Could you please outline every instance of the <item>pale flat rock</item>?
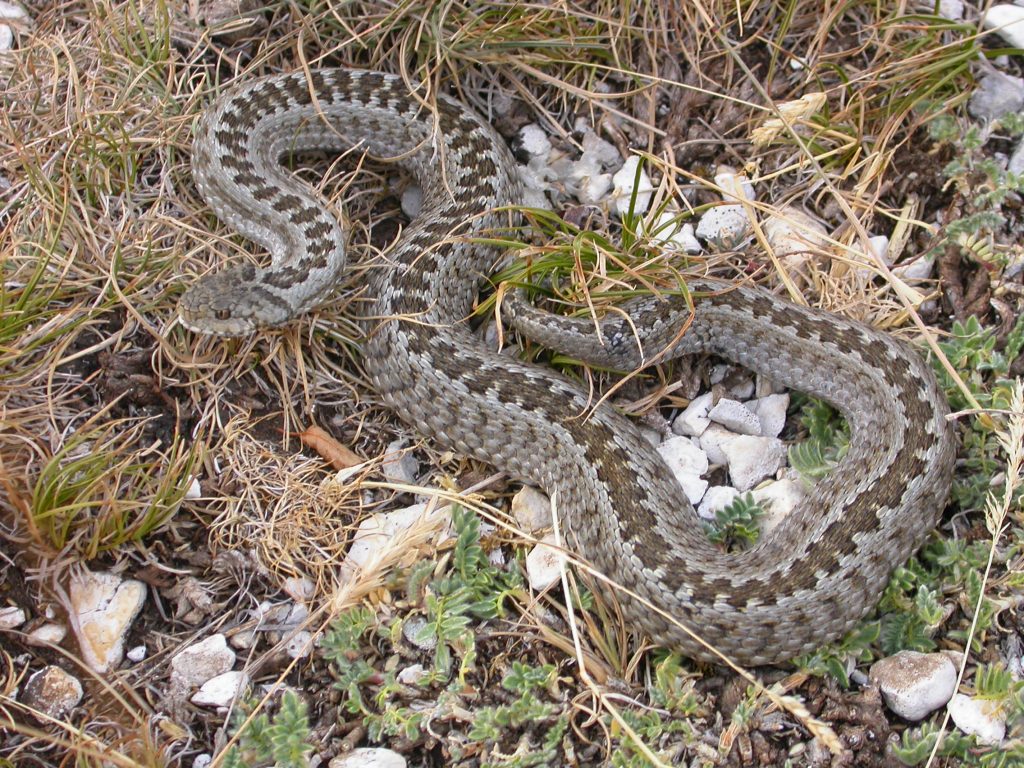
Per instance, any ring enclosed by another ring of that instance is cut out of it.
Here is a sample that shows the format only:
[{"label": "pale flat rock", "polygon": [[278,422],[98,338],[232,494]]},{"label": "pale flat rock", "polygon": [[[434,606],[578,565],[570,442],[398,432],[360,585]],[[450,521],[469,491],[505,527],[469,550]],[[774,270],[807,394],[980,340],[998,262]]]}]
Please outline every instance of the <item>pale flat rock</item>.
[{"label": "pale flat rock", "polygon": [[728,464],[728,458],[724,450],[724,446],[741,437],[720,425],[712,423],[703,433],[699,439],[700,446],[711,463],[718,465]]},{"label": "pale flat rock", "polygon": [[652,241],[669,251],[691,254],[699,254],[703,249],[696,237],[693,225],[687,221],[683,221],[683,212],[673,203],[666,207],[655,215],[652,221],[644,220],[642,230],[650,237]]},{"label": "pale flat rock", "polygon": [[0,609],[0,631],[16,629],[27,621],[27,616],[24,610],[16,606],[7,606]]},{"label": "pale flat rock", "polygon": [[312,652],[314,644],[314,637],[311,632],[304,630],[297,630],[287,640],[284,645],[284,651],[291,659],[299,659],[308,657]]},{"label": "pale flat rock", "polygon": [[697,508],[697,512],[700,517],[704,519],[711,520],[715,519],[715,513],[723,509],[733,502],[739,496],[739,492],[734,488],[730,486],[710,486],[707,490],[700,504]]},{"label": "pale flat rock", "polygon": [[229,671],[214,677],[203,683],[199,690],[191,697],[190,701],[197,706],[216,708],[226,708],[232,705],[239,695],[248,685],[248,675],[243,671]]},{"label": "pale flat rock", "polygon": [[783,478],[763,485],[752,491],[753,500],[758,503],[766,513],[761,523],[762,536],[781,523],[804,498],[806,494],[805,486],[799,481],[787,478]]},{"label": "pale flat rock", "polygon": [[405,440],[395,440],[388,444],[385,453],[385,457],[381,463],[381,470],[386,480],[393,483],[409,485],[414,484],[419,470],[419,463],[411,451],[405,450]]},{"label": "pale flat rock", "polygon": [[59,719],[80,703],[83,696],[83,687],[78,679],[57,666],[47,666],[30,676],[19,698],[23,704],[50,718]]},{"label": "pale flat rock", "polygon": [[1001,712],[1000,702],[989,700],[977,699],[961,694],[955,694],[949,702],[947,708],[951,718],[959,729],[969,735],[975,735],[980,743],[991,746],[999,745],[1005,736],[1005,713]]},{"label": "pale flat rock", "polygon": [[[941,17],[949,20],[958,21],[962,19],[964,15],[964,5],[962,0],[939,0],[938,13]],[[929,11],[935,6],[932,0],[926,0],[921,4],[922,10]]]},{"label": "pale flat rock", "polygon": [[693,399],[689,404],[673,421],[672,430],[677,435],[700,437],[711,423],[708,414],[713,402],[713,395],[709,392]]},{"label": "pale flat rock", "polygon": [[617,147],[599,136],[589,127],[584,133],[581,143],[583,149],[582,157],[592,158],[603,168],[621,167],[622,157]]},{"label": "pale flat rock", "polygon": [[778,437],[785,427],[790,398],[789,393],[765,395],[745,404],[757,416],[760,426],[759,434],[766,437]]},{"label": "pale flat rock", "polygon": [[574,170],[574,175],[577,188],[577,196],[580,202],[587,205],[595,205],[599,203],[607,196],[613,185],[612,175],[608,173],[588,173],[586,168],[575,165]]},{"label": "pale flat rock", "polygon": [[25,640],[27,644],[35,646],[58,645],[64,640],[67,634],[67,628],[65,625],[56,623],[46,623],[33,630],[26,636]]},{"label": "pale flat rock", "polygon": [[1020,112],[1024,106],[1024,79],[1012,76],[997,70],[992,70],[981,76],[968,102],[968,111],[974,117],[980,120],[995,120],[1012,113]]},{"label": "pale flat rock", "polygon": [[537,543],[526,557],[526,567],[528,579],[531,588],[537,592],[541,592],[551,587],[561,579],[561,563],[564,557],[555,544],[556,540],[553,533],[548,533]]},{"label": "pale flat rock", "polygon": [[552,145],[546,132],[536,123],[530,123],[520,128],[515,144],[532,158],[546,161],[552,149]]},{"label": "pale flat rock", "polygon": [[181,687],[189,688],[202,685],[213,678],[231,670],[237,660],[234,651],[229,648],[224,635],[218,633],[179,651],[171,660],[172,678]]},{"label": "pale flat rock", "polygon": [[186,490],[184,497],[187,500],[197,500],[202,498],[202,491],[201,484],[198,478],[192,477],[189,482],[188,488]]},{"label": "pale flat rock", "polygon": [[428,674],[422,664],[414,664],[404,668],[396,674],[396,678],[399,682],[405,685],[415,685]]},{"label": "pale flat rock", "polygon": [[350,752],[331,759],[327,768],[406,768],[407,762],[399,753],[385,748],[357,748]]},{"label": "pale flat rock", "polygon": [[948,657],[939,653],[923,653],[906,650],[873,663],[868,677],[878,686],[889,709],[904,719],[918,721],[948,703],[956,690],[957,670]]},{"label": "pale flat rock", "polygon": [[749,236],[751,229],[751,223],[746,208],[740,204],[725,204],[708,209],[702,216],[696,227],[695,233],[698,238],[719,249],[732,249]]},{"label": "pale flat rock", "polygon": [[982,27],[992,30],[1011,46],[1018,48],[1024,48],[1024,8],[1010,4],[997,4],[990,7],[982,20]]},{"label": "pale flat rock", "polygon": [[307,602],[313,598],[315,594],[315,585],[313,581],[307,577],[287,577],[282,584],[282,588],[287,595],[297,602]]},{"label": "pale flat rock", "polygon": [[145,645],[138,645],[131,648],[125,653],[128,660],[134,663],[138,663],[144,660],[147,656],[147,649]]},{"label": "pale flat rock", "polygon": [[414,184],[409,184],[402,192],[400,198],[400,206],[404,214],[411,219],[419,215],[422,208],[423,198],[422,188]]},{"label": "pale flat rock", "polygon": [[773,475],[784,465],[787,455],[785,445],[777,438],[742,435],[724,445],[722,449],[727,459],[729,474],[734,486],[741,492],[749,491],[762,480]]},{"label": "pale flat rock", "polygon": [[827,230],[820,220],[813,217],[802,209],[794,206],[786,206],[767,216],[762,226],[766,238],[776,255],[790,268],[799,269],[809,262],[824,262],[827,258]]},{"label": "pale flat rock", "polygon": [[708,418],[735,433],[745,435],[761,435],[761,422],[757,415],[740,402],[727,398],[722,398],[708,413]]},{"label": "pale flat rock", "polygon": [[403,624],[402,629],[403,637],[412,645],[422,650],[431,651],[437,647],[438,638],[432,629],[428,629],[428,624],[426,618],[418,615],[410,616]]},{"label": "pale flat rock", "polygon": [[746,176],[739,174],[730,166],[720,165],[714,176],[714,182],[720,190],[724,201],[738,203],[745,202],[751,202],[755,200],[755,191],[752,183]]},{"label": "pale flat rock", "polygon": [[755,385],[754,378],[746,372],[734,371],[732,375],[726,377],[723,381],[723,383],[731,399],[742,402],[751,398],[755,391]]},{"label": "pale flat rock", "polygon": [[75,618],[72,624],[80,645],[83,660],[95,671],[102,674],[122,662],[124,637],[143,606],[146,596],[146,585],[137,580],[124,580],[118,575],[108,572],[92,572],[83,570],[72,576],[69,587],[70,606]]},{"label": "pale flat rock", "polygon": [[551,526],[552,522],[552,511],[549,497],[537,489],[530,486],[524,486],[513,497],[511,504],[511,513],[518,527],[525,532],[531,534],[535,533]]},{"label": "pale flat rock", "polygon": [[895,266],[892,271],[896,276],[905,281],[910,282],[929,280],[933,277],[935,262],[935,258],[932,254],[915,258],[912,262]]},{"label": "pale flat rock", "polygon": [[342,567],[350,572],[363,567],[379,554],[381,550],[394,542],[395,538],[417,525],[423,525],[434,532],[434,541],[438,544],[451,536],[451,507],[447,505],[439,507],[426,502],[390,512],[374,514],[362,521],[356,531]]},{"label": "pale flat rock", "polygon": [[676,478],[690,502],[695,506],[700,502],[709,484],[700,477],[710,468],[706,453],[691,442],[689,437],[677,436],[668,439],[657,447],[657,451]]},{"label": "pale flat rock", "polygon": [[[628,213],[633,202],[633,214],[638,215],[645,213],[650,203],[654,188],[652,183],[645,169],[641,168],[637,177],[640,158],[634,155],[627,158],[621,169],[612,176],[613,187],[612,198],[615,213],[620,217]],[[633,201],[634,190],[635,188],[635,201]]]}]

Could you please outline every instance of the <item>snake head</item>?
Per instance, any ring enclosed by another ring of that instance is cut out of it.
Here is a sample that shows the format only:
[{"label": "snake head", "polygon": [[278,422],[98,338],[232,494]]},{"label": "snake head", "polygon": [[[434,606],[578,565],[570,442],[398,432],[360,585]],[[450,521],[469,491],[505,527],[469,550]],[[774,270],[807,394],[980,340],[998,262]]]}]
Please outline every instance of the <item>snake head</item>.
[{"label": "snake head", "polygon": [[203,278],[187,290],[179,300],[178,311],[182,324],[193,332],[224,337],[235,337],[247,335],[263,327],[284,325],[291,317],[277,296],[259,281],[261,271],[250,264],[227,268]]}]

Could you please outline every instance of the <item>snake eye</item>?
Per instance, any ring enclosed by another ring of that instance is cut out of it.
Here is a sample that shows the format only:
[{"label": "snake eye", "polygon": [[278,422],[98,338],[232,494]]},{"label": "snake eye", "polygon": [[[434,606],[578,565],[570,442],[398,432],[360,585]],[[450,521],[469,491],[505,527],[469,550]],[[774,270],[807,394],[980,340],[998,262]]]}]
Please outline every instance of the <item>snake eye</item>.
[{"label": "snake eye", "polygon": [[215,318],[218,320],[226,320],[230,319],[231,315],[230,311],[226,309],[217,309],[214,313]]}]

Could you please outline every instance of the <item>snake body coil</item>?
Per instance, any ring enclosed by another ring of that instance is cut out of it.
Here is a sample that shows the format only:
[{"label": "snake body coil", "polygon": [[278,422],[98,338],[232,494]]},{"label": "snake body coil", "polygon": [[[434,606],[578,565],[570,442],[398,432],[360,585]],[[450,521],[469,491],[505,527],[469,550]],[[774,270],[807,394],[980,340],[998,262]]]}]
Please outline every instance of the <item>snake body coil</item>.
[{"label": "snake body coil", "polygon": [[[280,325],[324,298],[344,266],[344,234],[316,192],[285,173],[278,161],[288,152],[361,146],[377,157],[399,157],[423,189],[423,208],[388,254],[391,269],[372,270],[368,293],[372,332],[364,346],[364,368],[382,400],[423,434],[554,493],[559,514],[579,552],[600,570],[743,664],[775,663],[812,650],[846,631],[876,603],[891,571],[915,550],[935,525],[949,491],[955,450],[946,404],[927,365],[914,351],[877,330],[831,314],[790,304],[760,289],[697,281],[689,287],[700,293],[690,327],[677,339],[692,313],[680,299],[645,300],[632,307],[632,323],[607,321],[600,345],[591,326],[514,304],[509,317],[526,335],[588,361],[629,369],[643,362],[637,339],[650,351],[670,346],[668,356],[709,351],[834,404],[850,423],[852,438],[845,458],[782,523],[746,552],[727,555],[708,542],[676,480],[631,422],[604,405],[586,419],[589,395],[555,372],[509,358],[486,347],[466,324],[479,286],[498,255],[455,238],[498,224],[492,209],[519,201],[521,190],[515,164],[502,140],[470,108],[442,95],[430,110],[395,76],[355,70],[322,70],[259,79],[224,93],[198,122],[193,149],[194,178],[203,197],[223,220],[271,252],[270,266],[227,269],[197,282],[181,299],[180,314],[185,326],[205,334],[240,335],[260,326]],[[678,625],[634,599],[623,601],[627,616],[661,642],[702,660],[715,658]]]}]

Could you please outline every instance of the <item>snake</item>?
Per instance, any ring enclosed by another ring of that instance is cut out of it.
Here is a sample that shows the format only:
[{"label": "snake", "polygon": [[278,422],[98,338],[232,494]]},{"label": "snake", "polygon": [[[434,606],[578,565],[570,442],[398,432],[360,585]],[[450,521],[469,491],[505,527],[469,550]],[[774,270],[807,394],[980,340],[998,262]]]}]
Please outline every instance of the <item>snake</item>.
[{"label": "snake", "polygon": [[473,327],[473,309],[488,278],[506,256],[482,234],[508,223],[508,209],[522,201],[523,183],[513,155],[494,127],[455,97],[384,72],[328,67],[245,79],[223,90],[200,114],[193,127],[192,172],[197,191],[223,223],[269,251],[269,263],[232,265],[198,278],[179,298],[181,324],[195,333],[231,337],[282,325],[329,300],[346,267],[346,228],[322,195],[286,169],[282,160],[298,152],[352,150],[395,164],[422,188],[422,206],[363,280],[361,368],[380,401],[422,436],[547,491],[572,551],[616,586],[623,618],[655,642],[701,662],[778,665],[841,638],[875,606],[893,570],[915,552],[937,525],[950,492],[956,449],[948,404],[926,359],[910,345],[854,319],[787,301],[764,288],[706,277],[689,281],[689,298],[677,292],[638,298],[600,321],[557,315],[512,295],[503,315],[522,335],[585,363],[628,371],[683,355],[713,354],[833,405],[850,426],[849,450],[784,519],[743,552],[728,552],[710,541],[676,479],[634,421],[605,402],[593,408],[591,392],[552,368],[500,353]]}]

